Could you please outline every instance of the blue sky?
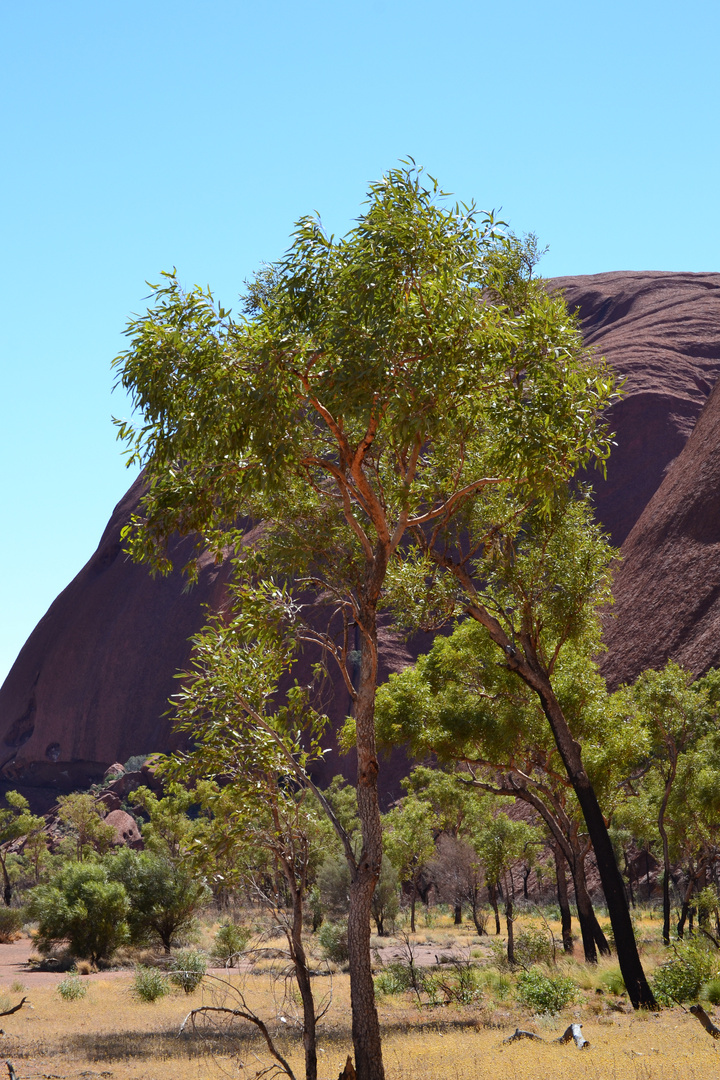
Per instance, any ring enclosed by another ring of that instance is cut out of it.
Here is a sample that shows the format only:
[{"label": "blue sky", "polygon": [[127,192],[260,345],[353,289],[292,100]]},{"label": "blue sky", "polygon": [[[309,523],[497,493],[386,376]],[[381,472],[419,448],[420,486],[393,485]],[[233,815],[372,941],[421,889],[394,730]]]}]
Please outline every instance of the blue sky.
[{"label": "blue sky", "polygon": [[550,249],[540,268],[548,276],[622,269],[719,270],[718,109],[720,6],[713,2],[611,1],[603,4],[445,1],[258,3],[149,0],[34,2],[4,4],[0,22],[0,85],[2,95],[0,397],[3,527],[0,531],[0,681],[39,618],[92,552],[114,505],[134,477],[124,468],[110,418],[128,409],[112,388],[111,361],[121,348],[125,319],[144,308],[145,283],[175,265],[184,284],[210,283],[222,303],[231,306],[254,267],[283,253],[295,219],[317,209],[330,232],[344,232],[358,212],[367,182],[409,154],[462,199],[502,211],[516,232],[535,232]]}]

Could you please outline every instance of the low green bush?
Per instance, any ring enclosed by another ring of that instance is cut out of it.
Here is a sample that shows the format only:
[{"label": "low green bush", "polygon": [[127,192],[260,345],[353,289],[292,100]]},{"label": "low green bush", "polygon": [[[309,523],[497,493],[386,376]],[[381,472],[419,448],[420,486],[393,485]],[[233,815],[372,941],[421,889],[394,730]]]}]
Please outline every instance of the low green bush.
[{"label": "low green bush", "polygon": [[515,937],[514,948],[515,960],[520,966],[528,968],[535,964],[542,963],[550,964],[553,960],[553,944],[549,933],[544,929],[529,927],[517,933]]},{"label": "low green bush", "polygon": [[530,970],[520,974],[517,983],[517,992],[519,1001],[537,1013],[555,1014],[574,1001],[577,995],[577,988],[575,984],[570,978],[560,975],[549,977],[536,970]]},{"label": "low green bush", "polygon": [[6,944],[11,943],[21,936],[22,929],[24,921],[24,911],[21,909],[5,907],[0,907],[0,944]]},{"label": "low green bush", "polygon": [[222,923],[215,935],[211,955],[212,959],[226,967],[232,968],[236,965],[239,955],[244,951],[251,936],[251,930],[247,927],[234,923]]},{"label": "low green bush", "polygon": [[85,997],[87,992],[87,984],[83,982],[77,973],[71,972],[58,984],[57,991],[64,1001],[72,1001],[79,1000]]},{"label": "low green bush", "polygon": [[157,968],[140,965],[135,969],[131,992],[135,998],[146,1003],[151,1003],[167,995],[170,991],[170,984],[166,975]]},{"label": "low green bush", "polygon": [[412,985],[412,973],[408,965],[394,961],[381,970],[374,980],[376,995],[380,996],[398,994],[410,989]]},{"label": "low green bush", "polygon": [[205,954],[196,950],[186,949],[178,952],[173,958],[173,964],[170,974],[170,979],[174,984],[183,989],[186,994],[192,993],[200,984],[207,970],[207,958]]},{"label": "low green bush", "polygon": [[652,980],[652,989],[660,1004],[668,1006],[698,999],[702,986],[719,974],[717,954],[712,954],[699,942],[683,942],[673,946],[673,951],[656,971]]},{"label": "low green bush", "polygon": [[347,922],[324,922],[318,932],[318,940],[324,957],[332,962],[342,966],[348,962],[349,957],[347,933]]},{"label": "low green bush", "polygon": [[720,1004],[720,977],[715,977],[706,982],[702,988],[700,996],[714,1005]]},{"label": "low green bush", "polygon": [[600,980],[610,993],[617,995],[623,994],[626,990],[624,980],[619,967],[607,969],[600,977]]}]

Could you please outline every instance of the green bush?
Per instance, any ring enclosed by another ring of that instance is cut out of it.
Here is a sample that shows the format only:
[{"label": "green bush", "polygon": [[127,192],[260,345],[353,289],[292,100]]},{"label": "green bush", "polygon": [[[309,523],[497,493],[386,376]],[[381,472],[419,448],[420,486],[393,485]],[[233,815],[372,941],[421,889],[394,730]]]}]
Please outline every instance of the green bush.
[{"label": "green bush", "polygon": [[87,984],[82,981],[77,973],[71,972],[58,984],[57,991],[64,1001],[73,1001],[81,999],[85,997],[87,992]]},{"label": "green bush", "polygon": [[528,968],[535,964],[542,963],[550,964],[553,960],[553,946],[551,938],[548,932],[542,929],[531,927],[521,931],[515,936],[514,951],[516,961],[520,966]]},{"label": "green bush", "polygon": [[200,984],[207,970],[207,958],[205,954],[196,950],[186,949],[178,952],[173,959],[173,966],[170,972],[170,979],[174,984],[183,989],[186,994],[192,993]]},{"label": "green bush", "polygon": [[15,941],[21,934],[24,921],[24,911],[21,909],[5,907],[0,907],[0,943],[5,944]]},{"label": "green bush", "polygon": [[234,967],[239,955],[244,951],[251,936],[251,930],[247,927],[232,923],[222,923],[215,935],[211,955],[212,959],[226,967]]},{"label": "green bush", "polygon": [[555,1014],[574,1001],[577,995],[577,988],[572,979],[559,975],[553,977],[547,976],[536,970],[520,973],[517,984],[518,997],[521,1003],[538,1013]]},{"label": "green bush", "polygon": [[720,1004],[720,977],[716,977],[711,979],[702,986],[701,997],[708,1001],[714,1005]]},{"label": "green bush", "polygon": [[143,1002],[151,1003],[164,996],[170,992],[170,984],[166,975],[157,968],[139,965],[135,970],[131,991],[134,997]]},{"label": "green bush", "polygon": [[624,980],[619,967],[607,969],[600,977],[600,980],[608,990],[612,994],[620,995],[626,991]]},{"label": "green bush", "polygon": [[375,991],[378,996],[402,993],[412,987],[412,973],[409,965],[398,962],[392,962],[382,969],[374,979]]},{"label": "green bush", "polygon": [[98,863],[85,862],[65,864],[49,883],[39,885],[31,891],[27,912],[29,918],[38,921],[37,943],[41,952],[48,953],[60,942],[67,941],[73,956],[88,959],[95,963],[110,956],[115,949],[127,940],[128,932],[126,920],[130,902],[121,882],[109,880],[106,868]]},{"label": "green bush", "polygon": [[318,933],[318,940],[325,958],[341,966],[347,963],[349,958],[347,931],[347,922],[324,922]]},{"label": "green bush", "polygon": [[433,978],[435,996],[443,995],[445,1003],[453,1003],[461,1005],[470,1005],[479,1001],[482,997],[481,987],[483,982],[479,970],[467,963],[458,962],[450,967],[435,972]]},{"label": "green bush", "polygon": [[663,1005],[681,1004],[687,1001],[698,999],[703,984],[718,974],[718,965],[716,957],[710,954],[700,943],[688,942],[675,945],[674,950],[656,971],[652,981],[652,989],[659,1003]]}]

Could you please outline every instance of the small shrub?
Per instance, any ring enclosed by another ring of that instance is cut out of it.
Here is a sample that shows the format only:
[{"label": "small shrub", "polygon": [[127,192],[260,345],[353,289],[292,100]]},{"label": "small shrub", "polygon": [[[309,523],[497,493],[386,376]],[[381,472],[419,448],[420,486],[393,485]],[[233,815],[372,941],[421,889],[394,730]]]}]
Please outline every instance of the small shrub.
[{"label": "small shrub", "polygon": [[496,1000],[500,1002],[504,1001],[509,997],[512,987],[512,983],[510,978],[507,974],[491,969],[486,969],[481,972],[479,981],[481,986]]},{"label": "small shrub", "polygon": [[57,990],[64,1001],[72,1001],[79,1000],[85,997],[87,992],[87,984],[83,983],[76,972],[71,972],[58,984]]},{"label": "small shrub", "polygon": [[714,977],[703,985],[701,996],[712,1004],[716,1005],[720,1004],[720,977]]},{"label": "small shrub", "polygon": [[434,978],[436,995],[440,994],[444,995],[445,1003],[452,1003],[460,1005],[469,1005],[477,1003],[482,997],[480,972],[470,964],[461,962],[456,962],[451,970],[436,974]]},{"label": "small shrub", "polygon": [[145,1003],[151,1003],[166,995],[170,992],[170,984],[166,975],[156,968],[139,965],[135,971],[131,991],[134,997]]},{"label": "small shrub", "polygon": [[577,988],[573,981],[565,976],[559,975],[553,977],[547,976],[536,970],[521,973],[518,979],[518,997],[521,1003],[538,1013],[556,1014],[573,1001],[577,995]]},{"label": "small shrub", "polygon": [[387,965],[374,979],[375,991],[378,996],[398,994],[412,988],[412,973],[408,965],[398,962],[394,962]]},{"label": "small shrub", "polygon": [[239,954],[244,951],[251,936],[250,928],[233,923],[223,923],[218,929],[215,935],[211,954],[211,958],[226,967],[235,967]]},{"label": "small shrub", "polygon": [[173,967],[170,973],[170,978],[173,983],[184,990],[185,994],[190,994],[200,985],[207,969],[207,959],[205,954],[196,950],[186,949],[178,952],[175,956],[173,962]]},{"label": "small shrub", "polygon": [[18,980],[14,980],[11,985],[10,988],[11,993],[25,993],[27,988],[23,983]]},{"label": "small shrub", "polygon": [[14,942],[21,936],[24,919],[24,912],[20,909],[4,907],[0,907],[0,944],[8,944]]},{"label": "small shrub", "polygon": [[623,994],[626,990],[625,983],[619,968],[611,968],[602,973],[600,980],[610,993],[617,995]]},{"label": "small shrub", "polygon": [[347,924],[343,922],[325,922],[320,928],[318,935],[318,940],[325,958],[341,966],[348,962],[349,956],[347,934]]},{"label": "small shrub", "polygon": [[703,984],[718,974],[717,969],[717,961],[699,943],[689,942],[676,945],[673,953],[660,966],[656,971],[652,983],[653,992],[661,1005],[681,1004],[690,1000],[697,1000]]},{"label": "small shrub", "polygon": [[553,944],[548,932],[543,929],[531,927],[519,932],[515,938],[514,950],[516,962],[523,967],[528,968],[535,964],[542,963],[550,964],[553,960]]}]

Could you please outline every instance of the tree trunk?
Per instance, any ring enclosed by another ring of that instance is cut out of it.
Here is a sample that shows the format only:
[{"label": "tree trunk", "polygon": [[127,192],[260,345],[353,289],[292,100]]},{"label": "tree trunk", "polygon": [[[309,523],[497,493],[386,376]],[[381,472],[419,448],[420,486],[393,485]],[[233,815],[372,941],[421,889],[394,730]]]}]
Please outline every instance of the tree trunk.
[{"label": "tree trunk", "polygon": [[302,893],[299,888],[293,888],[293,920],[291,936],[291,953],[303,1010],[303,1041],[305,1056],[305,1072],[306,1080],[317,1080],[317,1056],[315,1008],[310,976],[302,941],[303,904]]},{"label": "tree trunk", "polygon": [[461,903],[456,903],[454,906],[454,925],[462,925],[462,907]]},{"label": "tree trunk", "polygon": [[500,920],[498,907],[497,886],[494,884],[488,886],[488,897],[494,913],[495,921],[496,935],[499,935],[501,931]]},{"label": "tree trunk", "polygon": [[0,855],[0,864],[2,867],[3,883],[4,881],[3,897],[5,905],[9,908],[12,898],[12,887],[6,865],[6,861],[4,857]]},{"label": "tree trunk", "polygon": [[598,948],[601,954],[607,956],[611,955],[611,949],[597,919],[587,887],[585,869],[585,857],[582,852],[578,852],[573,874],[579,915],[582,909],[582,918],[586,919],[587,931],[592,936],[594,954],[594,945]]},{"label": "tree trunk", "polygon": [[[676,761],[672,758],[670,773],[666,779],[663,797],[658,817],[658,827],[662,842],[663,860],[663,942],[665,946],[670,946],[670,921],[671,917],[670,898],[670,865],[669,842],[665,824],[665,814],[676,771]],[[649,892],[649,879],[648,881],[648,894]]]},{"label": "tree trunk", "polygon": [[572,918],[568,895],[567,881],[565,871],[565,859],[557,843],[552,843],[551,847],[553,852],[555,864],[558,902],[561,915],[561,929],[564,953],[573,955]]},{"label": "tree trunk", "polygon": [[411,905],[411,912],[410,929],[411,933],[416,933],[415,915],[417,891],[414,878],[412,882]]},{"label": "tree trunk", "polygon": [[375,607],[367,604],[361,609],[361,659],[355,711],[357,759],[357,802],[363,845],[351,883],[348,922],[348,942],[351,992],[352,1030],[357,1080],[384,1080],[380,1029],[375,1001],[370,952],[370,920],[373,894],[380,874],[382,855],[382,832],[377,791],[378,762],[376,752],[374,714],[377,677],[377,635]]},{"label": "tree trunk", "polygon": [[510,891],[506,889],[505,912],[507,935],[507,956],[508,962],[512,967],[515,963],[514,946],[514,917],[513,902]]}]

